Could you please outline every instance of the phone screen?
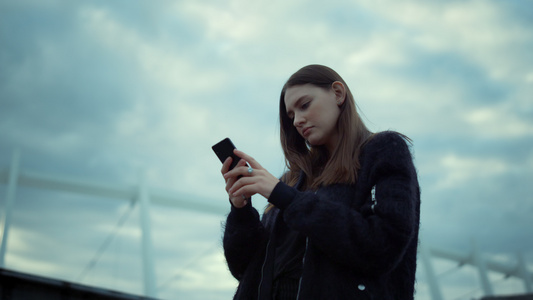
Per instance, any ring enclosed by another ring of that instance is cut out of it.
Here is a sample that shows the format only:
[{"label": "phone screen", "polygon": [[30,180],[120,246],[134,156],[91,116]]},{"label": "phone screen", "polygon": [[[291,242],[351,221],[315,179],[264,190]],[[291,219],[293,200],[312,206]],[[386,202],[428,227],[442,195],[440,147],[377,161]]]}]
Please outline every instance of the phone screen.
[{"label": "phone screen", "polygon": [[233,151],[235,148],[234,144],[232,142],[229,138],[226,138],[221,141],[213,146],[212,147],[213,150],[222,163],[229,157],[232,157],[233,159],[229,169],[233,169],[237,164],[240,159],[240,158],[233,153]]}]

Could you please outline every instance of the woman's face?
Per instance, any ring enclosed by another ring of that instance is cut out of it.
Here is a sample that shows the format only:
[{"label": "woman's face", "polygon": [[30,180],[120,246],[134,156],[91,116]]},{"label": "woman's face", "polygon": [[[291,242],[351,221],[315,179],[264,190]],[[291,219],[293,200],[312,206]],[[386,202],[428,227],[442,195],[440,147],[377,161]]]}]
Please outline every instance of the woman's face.
[{"label": "woman's face", "polygon": [[339,82],[335,82],[329,90],[309,84],[292,86],[286,89],[284,100],[288,116],[293,120],[293,124],[301,136],[313,146],[325,145],[331,154],[337,144],[338,133],[336,124],[340,114],[340,105],[344,101],[345,91],[344,86]]}]

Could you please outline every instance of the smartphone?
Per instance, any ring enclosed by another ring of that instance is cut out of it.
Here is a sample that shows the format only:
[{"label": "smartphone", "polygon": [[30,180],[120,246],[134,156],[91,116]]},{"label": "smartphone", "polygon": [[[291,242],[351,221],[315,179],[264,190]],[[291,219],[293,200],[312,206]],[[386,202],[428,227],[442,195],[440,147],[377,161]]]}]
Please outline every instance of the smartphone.
[{"label": "smartphone", "polygon": [[233,169],[241,158],[235,155],[233,151],[235,148],[234,144],[232,142],[229,138],[224,139],[213,146],[212,147],[213,150],[222,163],[229,157],[232,157],[232,162],[230,166],[229,170]]}]

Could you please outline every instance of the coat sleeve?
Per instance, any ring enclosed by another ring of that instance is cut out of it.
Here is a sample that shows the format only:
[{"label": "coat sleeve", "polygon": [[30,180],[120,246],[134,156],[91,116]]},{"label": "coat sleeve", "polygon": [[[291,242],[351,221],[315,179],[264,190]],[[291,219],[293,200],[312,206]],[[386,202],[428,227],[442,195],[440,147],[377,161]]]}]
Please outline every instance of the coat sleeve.
[{"label": "coat sleeve", "polygon": [[249,202],[244,208],[235,208],[233,205],[226,221],[224,229],[223,244],[224,252],[229,269],[232,274],[237,280],[241,280],[246,269],[252,258],[257,252],[265,233],[264,227],[260,221],[259,214],[255,208]]},{"label": "coat sleeve", "polygon": [[310,244],[319,249],[331,260],[367,274],[379,275],[392,269],[400,262],[408,246],[418,231],[418,209],[419,193],[418,182],[410,151],[404,139],[396,133],[386,133],[376,136],[367,146],[367,150],[372,151],[368,155],[372,158],[369,174],[376,187],[377,204],[372,214],[364,214],[358,209],[348,207],[343,201],[336,201],[335,195],[323,195],[310,192],[301,192],[283,183],[278,183],[269,200],[275,205],[284,211],[284,219],[290,227],[301,232],[309,237]]}]

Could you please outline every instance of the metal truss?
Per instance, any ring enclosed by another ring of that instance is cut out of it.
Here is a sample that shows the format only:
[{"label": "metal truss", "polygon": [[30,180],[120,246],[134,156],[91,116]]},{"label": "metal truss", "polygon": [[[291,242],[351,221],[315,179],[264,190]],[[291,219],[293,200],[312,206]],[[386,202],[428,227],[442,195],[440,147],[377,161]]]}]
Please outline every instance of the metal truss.
[{"label": "metal truss", "polygon": [[[143,177],[136,186],[120,187],[108,183],[79,180],[68,177],[58,177],[19,169],[20,154],[15,151],[9,169],[0,171],[0,184],[7,185],[4,211],[1,220],[3,224],[3,232],[0,251],[0,268],[4,268],[4,262],[11,219],[11,214],[18,186],[60,191],[112,199],[125,200],[137,202],[140,206],[139,210],[142,235],[142,262],[144,278],[144,292],[146,296],[157,298],[156,284],[153,256],[153,248],[151,235],[150,208],[152,204],[167,206],[179,209],[187,209],[211,214],[222,215],[227,213],[227,206],[208,204],[208,201],[191,201],[183,200],[191,197],[175,193],[171,195],[151,192]],[[477,268],[482,288],[486,297],[494,294],[488,275],[489,271],[500,273],[507,277],[515,277],[523,280],[526,293],[533,293],[532,274],[527,268],[523,255],[517,255],[517,262],[513,264],[499,262],[483,258],[474,242],[471,251],[463,253],[431,247],[422,243],[420,247],[420,258],[423,264],[432,300],[443,300],[439,284],[432,263],[432,258],[439,258],[455,262],[461,265],[470,265]]]}]

